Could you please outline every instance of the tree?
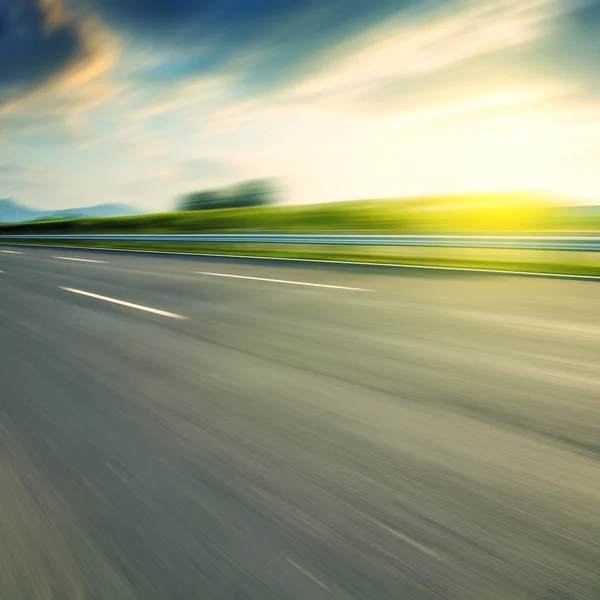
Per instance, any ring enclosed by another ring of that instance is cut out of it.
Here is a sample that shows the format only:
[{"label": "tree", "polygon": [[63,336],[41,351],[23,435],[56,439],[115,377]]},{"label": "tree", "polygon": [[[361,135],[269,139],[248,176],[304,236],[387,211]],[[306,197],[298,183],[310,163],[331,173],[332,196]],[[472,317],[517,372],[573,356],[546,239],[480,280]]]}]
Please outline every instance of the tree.
[{"label": "tree", "polygon": [[278,187],[273,179],[257,179],[247,181],[225,188],[194,192],[183,197],[177,202],[177,209],[181,211],[194,211],[221,208],[235,208],[261,206],[277,203],[278,195]]},{"label": "tree", "polygon": [[185,196],[180,199],[177,204],[178,211],[189,211],[204,210],[214,208],[221,208],[220,204],[222,201],[220,192],[217,190],[208,190],[191,193]]}]

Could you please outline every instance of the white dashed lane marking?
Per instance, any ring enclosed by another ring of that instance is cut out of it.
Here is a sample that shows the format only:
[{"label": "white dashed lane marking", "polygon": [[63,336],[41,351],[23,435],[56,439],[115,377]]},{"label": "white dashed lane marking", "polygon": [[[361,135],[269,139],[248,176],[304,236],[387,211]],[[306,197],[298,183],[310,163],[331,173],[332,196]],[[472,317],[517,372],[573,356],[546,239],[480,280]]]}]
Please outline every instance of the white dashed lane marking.
[{"label": "white dashed lane marking", "polygon": [[113,298],[103,296],[81,290],[61,286],[60,289],[73,293],[119,305],[147,312],[171,318],[182,320],[186,320],[187,317],[173,313],[149,307],[128,302]]},{"label": "white dashed lane marking", "polygon": [[54,256],[53,258],[61,260],[73,261],[91,263],[95,263],[108,264],[107,261],[104,261],[88,259],[77,258],[58,256]]},{"label": "white dashed lane marking", "polygon": [[266,278],[246,276],[211,272],[195,272],[198,274],[210,276],[248,280],[262,281],[266,282],[305,286],[334,289],[356,291],[372,291],[364,288],[352,287],[304,282],[285,280]]}]

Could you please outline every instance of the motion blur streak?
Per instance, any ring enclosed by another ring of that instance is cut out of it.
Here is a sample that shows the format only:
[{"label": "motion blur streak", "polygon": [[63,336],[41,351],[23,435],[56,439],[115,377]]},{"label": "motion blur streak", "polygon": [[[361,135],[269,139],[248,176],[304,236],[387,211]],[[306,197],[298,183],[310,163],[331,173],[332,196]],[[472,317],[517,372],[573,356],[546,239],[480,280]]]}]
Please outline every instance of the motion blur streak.
[{"label": "motion blur streak", "polygon": [[[458,272],[374,269],[143,255],[110,255],[110,265],[88,265],[52,259],[52,250],[29,248],[21,258],[2,254],[0,292],[0,599],[245,599],[592,600],[600,599],[600,365],[600,286],[595,282],[528,278]],[[59,290],[63,286],[164,308],[190,317],[187,321],[165,319]],[[196,270],[373,289],[369,294],[196,276]]]}]

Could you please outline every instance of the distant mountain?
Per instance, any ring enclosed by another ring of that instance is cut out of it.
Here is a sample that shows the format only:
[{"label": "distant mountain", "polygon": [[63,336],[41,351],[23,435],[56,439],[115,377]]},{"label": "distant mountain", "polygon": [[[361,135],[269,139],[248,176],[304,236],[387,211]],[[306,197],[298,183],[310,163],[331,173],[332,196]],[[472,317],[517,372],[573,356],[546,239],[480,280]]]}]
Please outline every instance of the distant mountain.
[{"label": "distant mountain", "polygon": [[116,217],[137,215],[143,213],[139,209],[125,204],[110,203],[72,209],[66,209],[55,211],[41,211],[41,218],[60,219],[93,218],[99,218]]},{"label": "distant mountain", "polygon": [[135,207],[124,204],[114,203],[101,204],[92,206],[72,209],[65,209],[54,211],[46,211],[38,210],[25,206],[21,205],[10,199],[0,199],[0,223],[11,223],[37,220],[60,219],[91,218],[98,218],[128,216],[142,214],[142,211]]},{"label": "distant mountain", "polygon": [[38,214],[38,211],[18,204],[10,199],[0,199],[0,222],[18,222],[31,220],[37,218]]},{"label": "distant mountain", "polygon": [[78,212],[84,212],[84,217],[93,218],[115,217],[126,216],[130,216],[142,214],[143,211],[135,207],[129,205],[118,203],[108,203],[104,204],[100,204],[80,209],[74,209]]}]

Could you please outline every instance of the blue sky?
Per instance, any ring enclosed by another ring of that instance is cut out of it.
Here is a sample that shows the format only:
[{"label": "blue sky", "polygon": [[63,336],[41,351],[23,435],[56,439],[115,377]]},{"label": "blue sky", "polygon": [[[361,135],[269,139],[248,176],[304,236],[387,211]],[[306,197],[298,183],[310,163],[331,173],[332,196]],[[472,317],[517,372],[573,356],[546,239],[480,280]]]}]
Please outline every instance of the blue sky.
[{"label": "blue sky", "polygon": [[0,195],[40,208],[72,207],[105,202],[125,202],[155,211],[168,209],[179,194],[254,177],[281,176],[288,202],[312,202],[359,198],[514,189],[546,190],[587,202],[600,201],[600,0],[169,0],[0,0]]}]

